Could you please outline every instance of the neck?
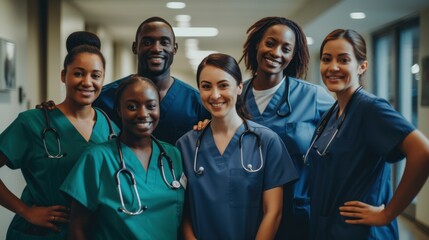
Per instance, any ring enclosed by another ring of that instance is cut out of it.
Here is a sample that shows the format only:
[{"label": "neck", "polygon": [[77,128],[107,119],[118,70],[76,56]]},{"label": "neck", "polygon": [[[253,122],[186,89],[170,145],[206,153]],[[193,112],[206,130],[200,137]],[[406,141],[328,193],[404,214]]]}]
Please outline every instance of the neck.
[{"label": "neck", "polygon": [[230,117],[218,118],[212,118],[211,123],[211,127],[214,133],[217,132],[221,132],[225,133],[232,132],[236,133],[235,132],[240,125],[241,125],[243,121],[238,114],[234,114],[234,115]]},{"label": "neck", "polygon": [[77,119],[83,119],[94,118],[95,112],[92,108],[92,106],[90,105],[85,105],[81,106],[79,105],[73,104],[69,101],[66,100],[56,106],[63,112],[64,115]]},{"label": "neck", "polygon": [[272,74],[262,73],[258,72],[256,76],[255,75],[252,84],[254,89],[259,90],[264,90],[272,88],[279,84],[282,80],[284,76],[283,76],[282,72],[281,74]]},{"label": "neck", "polygon": [[151,146],[151,142],[152,140],[150,136],[141,137],[137,137],[129,134],[125,131],[121,131],[120,135],[119,136],[120,141],[121,141],[132,149],[144,149]]},{"label": "neck", "polygon": [[350,101],[353,96],[361,86],[357,85],[340,92],[337,92],[336,95],[338,103],[339,110],[338,112],[338,116],[340,116],[343,112],[347,105]]}]

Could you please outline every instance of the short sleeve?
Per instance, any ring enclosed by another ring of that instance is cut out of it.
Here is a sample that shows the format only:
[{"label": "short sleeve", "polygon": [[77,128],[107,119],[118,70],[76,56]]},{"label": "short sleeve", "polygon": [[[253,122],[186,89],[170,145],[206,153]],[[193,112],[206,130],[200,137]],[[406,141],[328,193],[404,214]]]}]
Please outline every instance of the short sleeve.
[{"label": "short sleeve", "polygon": [[28,120],[22,112],[2,133],[0,136],[0,151],[8,158],[9,162],[8,166],[12,169],[22,168],[31,157],[32,152],[32,141],[34,142],[35,137],[41,137],[39,136],[32,136],[33,131],[30,130],[28,126]]},{"label": "short sleeve", "polygon": [[265,139],[268,141],[263,141],[262,144],[267,144],[267,147],[265,149],[266,153],[264,155],[265,163],[266,165],[264,171],[264,191],[279,186],[283,185],[294,180],[298,178],[298,174],[296,170],[292,160],[283,142],[278,135],[273,132]]},{"label": "short sleeve", "polygon": [[84,152],[63,183],[59,189],[71,197],[75,199],[90,210],[95,211],[98,205],[99,201],[98,195],[100,186],[100,174],[101,164],[103,157],[100,151],[96,151],[98,145],[94,145],[96,146],[91,147],[85,152]]},{"label": "short sleeve", "polygon": [[391,162],[397,162],[405,156],[400,152],[398,147],[408,134],[410,134],[415,128],[412,124],[407,121],[400,113],[394,110],[386,100],[380,98],[376,98],[365,107],[365,115],[363,121],[364,122],[363,126],[370,149],[379,155],[385,157],[386,161]]}]

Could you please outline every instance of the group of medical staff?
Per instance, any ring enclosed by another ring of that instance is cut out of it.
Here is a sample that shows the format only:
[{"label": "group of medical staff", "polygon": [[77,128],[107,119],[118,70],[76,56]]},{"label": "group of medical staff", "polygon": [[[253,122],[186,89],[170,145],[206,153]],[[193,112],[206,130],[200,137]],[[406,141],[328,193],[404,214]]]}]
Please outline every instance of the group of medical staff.
[{"label": "group of medical staff", "polygon": [[[170,68],[178,48],[172,26],[161,17],[150,17],[138,27],[132,49],[138,60],[137,73],[103,86],[105,62],[98,37],[88,32],[74,32],[67,40],[67,55],[60,76],[66,87],[66,99],[58,105],[25,111],[0,135],[0,166],[21,169],[27,184],[19,199],[0,181],[0,204],[16,213],[7,233],[7,239],[299,239],[399,239],[395,219],[417,194],[429,175],[429,140],[386,102],[362,89],[362,78],[368,66],[365,41],[356,31],[338,28],[327,35],[320,49],[320,72],[325,85],[335,98],[320,86],[303,81],[310,61],[305,35],[299,25],[284,17],[268,17],[260,19],[248,29],[242,59],[252,75],[249,80],[243,81],[239,65],[233,57],[220,53],[208,55],[198,66],[196,77],[197,89],[170,75]],[[406,167],[399,187],[393,193],[390,181],[390,164],[406,157]]]}]

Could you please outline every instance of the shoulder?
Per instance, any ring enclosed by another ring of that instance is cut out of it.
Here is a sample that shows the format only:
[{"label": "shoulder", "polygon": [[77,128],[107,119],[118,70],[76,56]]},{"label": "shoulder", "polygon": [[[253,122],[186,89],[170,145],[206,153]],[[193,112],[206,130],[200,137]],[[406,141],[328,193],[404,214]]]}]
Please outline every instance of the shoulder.
[{"label": "shoulder", "polygon": [[190,130],[183,135],[177,140],[177,145],[179,148],[185,146],[190,146],[194,147],[195,145],[196,140],[203,130],[200,131]]},{"label": "shoulder", "polygon": [[103,86],[102,90],[102,94],[104,92],[109,92],[113,90],[116,90],[121,83],[123,81],[129,78],[130,78],[131,75],[124,77],[120,79],[114,81]]},{"label": "shoulder", "polygon": [[175,77],[173,77],[175,81],[174,80],[175,87],[179,88],[181,92],[182,91],[186,91],[186,92],[199,94],[198,90],[194,87],[187,83]]}]

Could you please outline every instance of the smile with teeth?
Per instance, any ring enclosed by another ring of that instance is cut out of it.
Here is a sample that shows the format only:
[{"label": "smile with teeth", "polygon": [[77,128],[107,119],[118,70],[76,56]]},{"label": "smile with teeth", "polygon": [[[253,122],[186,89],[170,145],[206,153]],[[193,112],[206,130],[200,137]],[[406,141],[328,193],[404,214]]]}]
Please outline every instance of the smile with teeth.
[{"label": "smile with teeth", "polygon": [[225,103],[212,103],[210,104],[214,107],[219,107],[223,105]]},{"label": "smile with teeth", "polygon": [[275,66],[279,66],[281,63],[277,61],[267,58],[265,58],[265,59],[269,65]]}]

